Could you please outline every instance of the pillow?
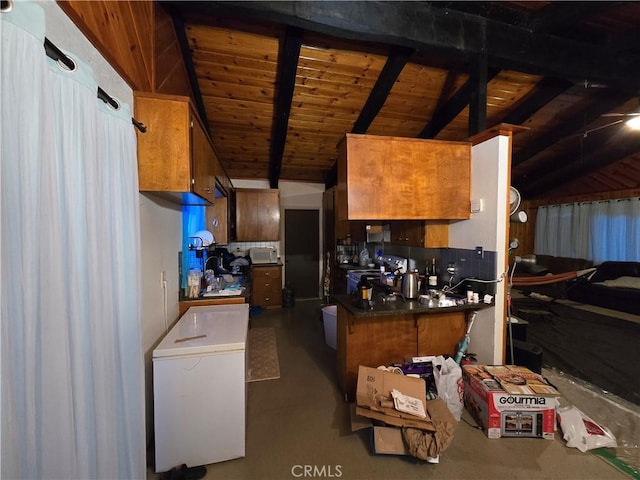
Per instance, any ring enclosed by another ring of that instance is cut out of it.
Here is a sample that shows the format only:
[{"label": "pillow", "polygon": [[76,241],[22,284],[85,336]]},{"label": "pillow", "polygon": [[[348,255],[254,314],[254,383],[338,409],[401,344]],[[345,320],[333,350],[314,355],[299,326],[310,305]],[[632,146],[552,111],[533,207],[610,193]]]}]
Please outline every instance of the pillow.
[{"label": "pillow", "polygon": [[619,288],[627,288],[640,289],[640,277],[627,276],[623,276],[615,279],[607,280],[600,282],[595,283],[601,285],[608,287]]}]

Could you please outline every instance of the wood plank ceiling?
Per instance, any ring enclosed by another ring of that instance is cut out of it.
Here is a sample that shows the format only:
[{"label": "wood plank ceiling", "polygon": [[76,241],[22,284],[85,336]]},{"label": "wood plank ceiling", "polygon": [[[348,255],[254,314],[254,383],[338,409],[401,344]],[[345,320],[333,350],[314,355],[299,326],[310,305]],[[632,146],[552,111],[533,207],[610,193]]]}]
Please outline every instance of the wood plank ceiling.
[{"label": "wood plank ceiling", "polygon": [[513,137],[512,181],[526,199],[640,188],[640,131],[630,131],[623,123],[609,124],[627,117],[607,117],[602,114],[640,112],[640,2],[163,2],[184,41],[185,63],[191,74],[195,100],[206,122],[220,160],[231,178],[268,179],[274,189],[280,180],[333,183],[337,143],[348,132],[464,141],[472,134],[503,122],[526,126],[530,129]]}]

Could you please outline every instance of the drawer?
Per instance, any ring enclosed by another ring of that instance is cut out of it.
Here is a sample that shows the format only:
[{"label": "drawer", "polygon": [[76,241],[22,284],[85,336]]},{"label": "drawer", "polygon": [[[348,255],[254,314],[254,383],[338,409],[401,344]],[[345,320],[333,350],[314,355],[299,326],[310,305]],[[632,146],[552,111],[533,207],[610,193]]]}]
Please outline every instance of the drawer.
[{"label": "drawer", "polygon": [[280,293],[264,291],[259,292],[252,292],[252,304],[256,306],[280,306],[282,299],[281,291]]},{"label": "drawer", "polygon": [[254,282],[260,283],[264,280],[273,279],[282,279],[281,267],[277,267],[254,267],[252,270],[252,278]]}]

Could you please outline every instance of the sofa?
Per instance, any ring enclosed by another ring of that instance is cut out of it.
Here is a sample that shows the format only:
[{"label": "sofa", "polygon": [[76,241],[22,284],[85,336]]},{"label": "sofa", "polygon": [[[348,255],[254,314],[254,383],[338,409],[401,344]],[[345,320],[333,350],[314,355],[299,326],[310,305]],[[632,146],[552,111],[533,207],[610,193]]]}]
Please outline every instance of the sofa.
[{"label": "sofa", "polygon": [[640,262],[606,261],[597,266],[594,274],[576,279],[568,288],[566,293],[569,300],[633,314],[640,315]]}]

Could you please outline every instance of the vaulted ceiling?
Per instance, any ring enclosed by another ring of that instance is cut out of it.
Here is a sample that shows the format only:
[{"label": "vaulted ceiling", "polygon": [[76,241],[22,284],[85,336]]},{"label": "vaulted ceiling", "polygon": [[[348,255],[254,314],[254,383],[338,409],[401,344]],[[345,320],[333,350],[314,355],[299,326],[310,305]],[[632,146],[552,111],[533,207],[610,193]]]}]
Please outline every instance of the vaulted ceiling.
[{"label": "vaulted ceiling", "polygon": [[640,131],[633,131],[624,124],[628,117],[608,115],[640,112],[640,2],[386,2],[370,1],[318,2],[176,2],[159,3],[171,14],[183,52],[198,110],[208,127],[218,155],[230,178],[268,179],[274,189],[282,179],[330,184],[335,181],[336,145],[346,132],[460,141],[501,122],[524,126],[527,130],[513,137],[512,182],[527,199],[640,188]]}]

